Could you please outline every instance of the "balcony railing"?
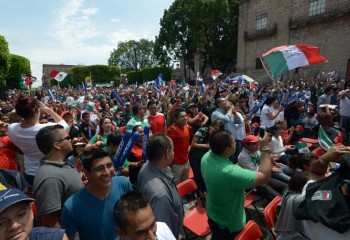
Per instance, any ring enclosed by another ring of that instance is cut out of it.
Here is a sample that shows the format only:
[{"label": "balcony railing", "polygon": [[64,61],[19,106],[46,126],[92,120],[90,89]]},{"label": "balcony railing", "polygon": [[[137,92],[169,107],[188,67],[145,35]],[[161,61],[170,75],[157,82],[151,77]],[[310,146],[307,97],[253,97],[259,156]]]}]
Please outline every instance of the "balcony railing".
[{"label": "balcony railing", "polygon": [[266,26],[266,28],[258,30],[254,29],[250,30],[244,32],[244,39],[247,40],[253,40],[253,39],[265,36],[271,35],[277,33],[277,23],[274,22]]},{"label": "balcony railing", "polygon": [[350,15],[350,0],[345,0],[340,2],[334,3],[330,3],[326,4],[325,11],[322,13],[316,15],[310,16],[309,15],[309,11],[308,7],[305,11],[303,11],[299,14],[289,19],[289,27],[292,29],[297,28],[301,26],[317,22],[324,21],[334,18],[343,16],[348,15]]}]

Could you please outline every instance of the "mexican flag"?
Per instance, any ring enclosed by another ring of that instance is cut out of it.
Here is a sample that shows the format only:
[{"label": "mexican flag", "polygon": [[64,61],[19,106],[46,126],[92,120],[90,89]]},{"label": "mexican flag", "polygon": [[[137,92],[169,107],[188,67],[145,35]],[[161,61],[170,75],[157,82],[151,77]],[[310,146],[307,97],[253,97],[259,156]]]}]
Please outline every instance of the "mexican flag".
[{"label": "mexican flag", "polygon": [[309,153],[310,151],[308,147],[307,148],[307,144],[306,142],[303,142],[299,143],[297,146],[296,144],[296,148],[297,148],[299,153]]},{"label": "mexican flag", "polygon": [[331,140],[328,136],[326,132],[325,131],[321,125],[319,128],[318,138],[319,144],[324,150],[329,150],[327,149],[334,146],[334,145]]},{"label": "mexican flag", "polygon": [[189,90],[189,86],[185,79],[184,78],[181,84],[182,85],[182,89],[188,91]]},{"label": "mexican flag", "polygon": [[287,71],[300,67],[306,66],[323,62],[328,62],[324,57],[320,55],[320,51],[319,48],[311,45],[303,44],[298,44],[296,45],[287,45],[274,48],[263,54],[263,60],[269,64],[271,72],[272,77],[280,75]]},{"label": "mexican flag", "polygon": [[211,74],[211,78],[212,77],[214,81],[223,74],[218,70],[212,70]]},{"label": "mexican flag", "polygon": [[67,78],[68,74],[69,73],[64,72],[60,72],[56,70],[52,70],[49,75],[51,78],[55,79],[55,80],[60,82],[65,80]]}]

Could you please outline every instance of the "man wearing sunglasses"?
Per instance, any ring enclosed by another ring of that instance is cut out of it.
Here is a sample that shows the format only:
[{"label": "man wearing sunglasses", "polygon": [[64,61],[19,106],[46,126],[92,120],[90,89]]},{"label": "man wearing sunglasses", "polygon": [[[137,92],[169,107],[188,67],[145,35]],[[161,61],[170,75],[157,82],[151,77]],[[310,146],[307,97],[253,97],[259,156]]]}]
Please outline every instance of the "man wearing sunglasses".
[{"label": "man wearing sunglasses", "polygon": [[64,202],[72,195],[83,187],[83,185],[79,173],[71,166],[66,163],[65,160],[66,155],[72,151],[72,145],[68,133],[62,126],[57,124],[40,129],[36,136],[36,142],[39,149],[44,155],[44,157],[34,179],[33,192],[35,198],[38,211],[42,225],[48,227],[55,227],[60,228],[60,217]]}]

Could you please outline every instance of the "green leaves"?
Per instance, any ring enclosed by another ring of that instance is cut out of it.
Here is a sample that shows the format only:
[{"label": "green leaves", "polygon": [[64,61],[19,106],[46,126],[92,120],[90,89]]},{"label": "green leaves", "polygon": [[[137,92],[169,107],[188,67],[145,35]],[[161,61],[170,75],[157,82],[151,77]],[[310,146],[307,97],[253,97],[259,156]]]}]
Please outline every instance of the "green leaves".
[{"label": "green leaves", "polygon": [[22,75],[30,74],[31,72],[30,63],[29,59],[26,58],[22,56],[11,54],[10,55],[10,66],[8,74],[6,78],[7,86],[8,89],[19,88],[21,87],[21,83],[23,82]]},{"label": "green leaves", "polygon": [[3,90],[4,88],[2,87],[6,86],[6,77],[8,73],[10,66],[10,54],[9,50],[8,43],[4,37],[0,35],[0,88],[1,86]]},{"label": "green leaves", "polygon": [[[183,57],[186,65],[190,67],[194,71],[202,71],[207,67],[221,70],[223,72],[230,72],[236,62],[237,48],[238,9],[238,0],[175,0],[169,9],[165,11],[160,23],[161,27],[159,34],[156,38],[155,45],[155,55],[162,61],[170,58],[173,61]],[[201,69],[194,69],[193,57],[196,52],[200,52],[202,59],[202,64]]]},{"label": "green leaves", "polygon": [[[135,65],[138,63],[140,69],[151,67],[159,66],[159,62],[154,55],[153,51],[154,47],[154,42],[145,39],[141,39],[141,40],[137,42],[132,40],[127,41],[118,43],[118,47],[112,51],[109,59],[108,60],[108,66],[119,66],[122,72],[125,73],[132,70],[135,70]],[[135,42],[137,44],[134,46]],[[136,53],[136,59],[135,58]]]}]

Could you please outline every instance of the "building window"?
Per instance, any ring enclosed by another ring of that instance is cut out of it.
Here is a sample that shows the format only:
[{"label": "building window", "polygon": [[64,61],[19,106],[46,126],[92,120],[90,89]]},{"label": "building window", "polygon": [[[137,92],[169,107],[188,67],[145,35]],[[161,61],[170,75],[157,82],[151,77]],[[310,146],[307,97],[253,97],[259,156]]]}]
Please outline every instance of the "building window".
[{"label": "building window", "polygon": [[310,0],[309,9],[309,16],[314,16],[325,12],[325,0]]},{"label": "building window", "polygon": [[268,14],[266,13],[264,14],[260,14],[262,15],[257,16],[256,21],[256,30],[260,30],[268,28],[267,27],[267,18]]},{"label": "building window", "polygon": [[262,62],[260,58],[256,58],[256,69],[263,69],[263,66]]}]

